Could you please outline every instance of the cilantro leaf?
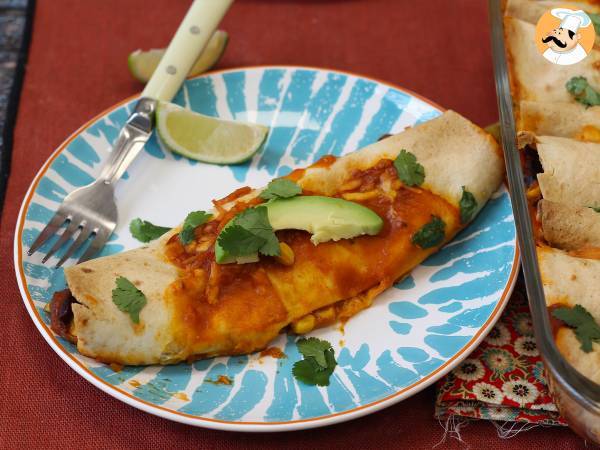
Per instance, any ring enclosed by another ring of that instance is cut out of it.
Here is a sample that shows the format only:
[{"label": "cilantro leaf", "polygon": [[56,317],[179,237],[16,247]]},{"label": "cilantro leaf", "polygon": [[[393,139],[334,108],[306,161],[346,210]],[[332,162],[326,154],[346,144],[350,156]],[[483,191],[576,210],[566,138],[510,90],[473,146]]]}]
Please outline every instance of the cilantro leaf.
[{"label": "cilantro leaf", "polygon": [[195,211],[188,214],[185,219],[182,228],[181,232],[179,234],[179,239],[183,245],[187,245],[193,241],[195,237],[194,230],[199,226],[203,224],[212,218],[213,216],[203,211]]},{"label": "cilantro leaf", "polygon": [[184,226],[189,226],[195,228],[203,224],[211,218],[211,214],[209,214],[203,211],[195,211],[190,213],[189,213],[184,221]]},{"label": "cilantro leaf", "polygon": [[331,348],[331,344],[325,340],[321,340],[317,338],[312,337],[307,339],[301,339],[296,342],[297,347],[300,353],[306,358],[313,357],[319,366],[323,368],[327,368],[327,363],[325,357],[325,352]]},{"label": "cilantro leaf", "polygon": [[259,252],[266,256],[279,256],[281,252],[279,242],[274,232],[272,232],[267,238],[265,243],[259,250]]},{"label": "cilantro leaf", "polygon": [[195,228],[191,227],[183,227],[179,234],[179,238],[182,245],[187,245],[193,241],[195,237]]},{"label": "cilantro leaf", "polygon": [[242,256],[252,254],[258,252],[268,256],[276,256],[280,254],[279,242],[268,219],[268,212],[265,206],[259,206],[252,208],[248,208],[237,215],[232,221],[231,225],[226,226],[220,234],[218,238],[218,244],[228,253],[233,256]]},{"label": "cilantro leaf", "polygon": [[275,198],[289,198],[293,197],[302,193],[302,189],[299,185],[292,181],[287,179],[282,178],[271,181],[267,186],[265,190],[260,193],[259,197],[263,199],[268,200]]},{"label": "cilantro leaf", "polygon": [[565,86],[567,90],[574,98],[578,102],[586,106],[593,106],[600,105],[600,94],[590,85],[585,77],[580,76],[574,77],[567,81]]},{"label": "cilantro leaf", "polygon": [[[314,356],[308,356],[304,354],[304,359],[296,362],[293,367],[292,372],[295,378],[304,383],[309,385],[328,386],[330,378],[337,365],[335,358],[335,351],[327,341],[321,341],[315,338],[302,339],[297,342],[298,348],[302,352],[308,348],[315,349],[314,346],[324,347],[328,345],[328,349],[323,351],[322,355],[324,359],[324,365],[321,365]],[[319,344],[308,344],[303,341],[314,341],[319,341]]]},{"label": "cilantro leaf", "polygon": [[[315,358],[309,358],[298,361],[293,365],[292,373],[297,380],[309,385],[328,386],[330,383],[330,378],[335,368],[335,360],[333,359],[334,366],[323,369],[316,363]],[[329,359],[334,358],[332,349],[325,353]]]},{"label": "cilantro leaf", "polygon": [[393,163],[399,178],[406,186],[417,186],[423,183],[425,176],[425,171],[423,166],[417,162],[416,156],[403,148],[396,158]]},{"label": "cilantro leaf", "polygon": [[600,35],[600,14],[590,13],[591,12],[586,12],[586,13],[590,18],[595,30],[596,35]]},{"label": "cilantro leaf", "polygon": [[128,313],[131,319],[135,324],[139,323],[139,314],[142,308],[146,305],[147,301],[146,296],[131,282],[126,278],[121,276],[116,279],[116,287],[112,292],[112,297],[113,303],[117,306],[120,311]]},{"label": "cilantro leaf", "polygon": [[462,196],[459,203],[460,211],[460,215],[461,223],[466,223],[470,221],[475,213],[477,209],[477,203],[476,199],[472,193],[466,190],[464,186],[462,188]]},{"label": "cilantro leaf", "polygon": [[155,225],[148,221],[143,220],[139,218],[131,220],[129,228],[131,234],[133,238],[137,239],[138,241],[146,243],[156,239],[171,229],[172,228]]},{"label": "cilantro leaf", "polygon": [[241,256],[256,253],[265,244],[265,240],[239,225],[232,225],[225,228],[220,234],[218,240],[219,245],[232,256]]},{"label": "cilantro leaf", "polygon": [[582,306],[578,304],[573,307],[560,307],[553,310],[552,315],[563,322],[569,327],[574,328],[576,337],[580,341],[582,350],[587,353],[592,352],[592,345],[593,341],[600,343],[600,327],[591,314]]},{"label": "cilantro leaf", "polygon": [[600,206],[596,207],[592,206],[590,206],[591,209],[598,213],[600,213]]},{"label": "cilantro leaf", "polygon": [[413,244],[425,249],[437,246],[441,244],[445,237],[445,222],[437,216],[432,216],[432,220],[422,227],[413,235],[412,240]]},{"label": "cilantro leaf", "polygon": [[280,254],[279,243],[268,218],[268,211],[266,207],[262,206],[247,209],[235,217],[235,224],[244,228],[263,240],[264,241],[258,250],[261,253],[268,256],[276,256]]},{"label": "cilantro leaf", "polygon": [[265,235],[265,234],[273,231],[268,218],[268,211],[266,207],[262,206],[257,206],[259,207],[245,209],[235,217],[235,224],[247,229],[257,235]]}]

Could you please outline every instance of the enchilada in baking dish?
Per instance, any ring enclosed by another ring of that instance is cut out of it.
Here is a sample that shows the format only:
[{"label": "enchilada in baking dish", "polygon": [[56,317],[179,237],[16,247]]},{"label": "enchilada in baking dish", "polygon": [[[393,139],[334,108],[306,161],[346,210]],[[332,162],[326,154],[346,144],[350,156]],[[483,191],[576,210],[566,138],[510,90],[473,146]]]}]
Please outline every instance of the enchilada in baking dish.
[{"label": "enchilada in baking dish", "polygon": [[[547,303],[556,319],[566,311],[569,317],[579,314],[584,318],[587,331],[583,335],[575,322],[555,320],[555,337],[558,348],[568,361],[583,374],[595,382],[600,382],[600,335],[595,331],[600,317],[600,294],[597,288],[600,278],[600,190],[600,144],[548,136],[536,137],[523,132],[519,135],[529,167],[535,166],[539,158],[539,173],[530,175],[529,197],[536,233],[540,270]],[[556,313],[556,309],[562,309],[563,313]]]},{"label": "enchilada in baking dish", "polygon": [[[554,323],[555,339],[559,351],[576,369],[595,382],[600,383],[600,298],[597,287],[600,280],[600,165],[600,106],[597,94],[600,87],[598,36],[594,47],[584,60],[576,64],[565,66],[551,64],[538,53],[535,42],[535,24],[542,14],[552,8],[566,5],[546,1],[508,0],[505,12],[505,36],[515,114],[523,163],[543,285],[549,310]],[[600,13],[598,3],[581,1],[568,4],[574,9],[581,9],[591,15]]]}]

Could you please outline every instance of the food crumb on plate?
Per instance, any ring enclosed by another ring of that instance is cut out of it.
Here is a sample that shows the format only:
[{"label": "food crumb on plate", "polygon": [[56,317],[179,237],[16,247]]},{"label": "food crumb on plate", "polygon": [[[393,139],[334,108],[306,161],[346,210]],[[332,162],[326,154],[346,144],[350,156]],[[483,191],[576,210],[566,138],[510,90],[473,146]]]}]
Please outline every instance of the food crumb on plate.
[{"label": "food crumb on plate", "polygon": [[282,350],[277,347],[270,347],[260,352],[260,357],[267,356],[271,356],[271,357],[276,359],[287,358],[287,356]]},{"label": "food crumb on plate", "polygon": [[115,372],[120,372],[122,369],[123,371],[124,366],[120,364],[116,363],[112,363],[109,365],[111,369]]},{"label": "food crumb on plate", "polygon": [[233,382],[229,377],[224,375],[220,375],[217,379],[217,380],[208,379],[204,380],[209,383],[225,385],[229,386],[233,384]]},{"label": "food crumb on plate", "polygon": [[187,395],[183,392],[177,392],[173,394],[173,398],[174,397],[178,399],[186,402],[190,400]]}]

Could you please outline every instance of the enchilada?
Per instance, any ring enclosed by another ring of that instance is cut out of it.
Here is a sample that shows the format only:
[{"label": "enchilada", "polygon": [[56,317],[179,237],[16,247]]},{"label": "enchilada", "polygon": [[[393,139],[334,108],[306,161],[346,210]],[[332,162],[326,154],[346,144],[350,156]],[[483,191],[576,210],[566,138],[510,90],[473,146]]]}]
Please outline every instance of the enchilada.
[{"label": "enchilada", "polygon": [[[244,211],[264,205],[259,190],[244,188],[215,203],[211,219],[196,228],[193,241],[185,245],[178,238],[180,226],[145,247],[76,265],[65,270],[69,291],[54,303],[53,329],[75,342],[80,353],[105,362],[128,364],[170,364],[185,360],[221,355],[242,354],[264,349],[283,329],[303,333],[338,320],[345,320],[370,305],[376,296],[447,242],[473,218],[500,184],[502,177],[502,162],[496,142],[478,127],[451,110],[437,118],[338,159],[329,156],[310,167],[293,172],[285,178],[300,186],[303,197],[319,196],[350,201],[381,216],[383,226],[377,234],[313,243],[309,232],[293,229],[277,230],[279,245],[287,250],[277,257],[263,256],[257,261],[244,264],[219,264],[215,258],[215,244],[226,225]],[[118,278],[125,278],[146,297],[136,322],[116,305],[112,298]],[[403,150],[410,152],[424,171],[422,181],[415,186],[400,180],[394,161]],[[439,237],[426,243],[415,237],[438,232]],[[465,196],[469,199],[468,214],[464,214]]]}]

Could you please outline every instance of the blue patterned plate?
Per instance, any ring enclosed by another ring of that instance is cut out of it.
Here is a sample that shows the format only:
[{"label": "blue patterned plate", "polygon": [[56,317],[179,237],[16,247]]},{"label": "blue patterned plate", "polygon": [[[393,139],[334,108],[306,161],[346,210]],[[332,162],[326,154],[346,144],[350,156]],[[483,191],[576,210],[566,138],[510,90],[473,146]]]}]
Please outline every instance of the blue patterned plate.
[{"label": "blue patterned plate", "polygon": [[[518,261],[512,212],[507,191],[503,186],[471,225],[441,251],[416,268],[411,276],[379,296],[372,307],[350,320],[342,333],[338,325],[311,333],[333,343],[339,364],[328,387],[311,387],[295,381],[291,373],[292,364],[300,358],[292,336],[282,335],[274,342],[288,357],[281,359],[257,355],[213,359],[166,367],[126,367],[117,372],[105,365],[78,354],[74,346],[53,334],[44,307],[54,291],[65,288],[63,271],[41,263],[41,254],[48,250],[52,241],[30,258],[25,252],[68,192],[93,180],[136,99],[132,97],[108,110],[81,127],[55,151],[37,175],[24,200],[16,229],[15,264],[22,296],[33,321],[50,345],[73,369],[105,392],[144,411],[188,424],[228,430],[265,431],[301,429],[336,423],[371,413],[417,393],[452,369],[476,347],[498,318],[512,290]],[[116,194],[121,221],[102,254],[108,255],[139,246],[128,233],[129,221],[138,216],[162,225],[176,225],[190,210],[210,208],[210,202],[243,185],[260,186],[296,167],[306,166],[326,154],[342,155],[376,141],[382,134],[393,133],[440,115],[440,108],[399,88],[354,75],[311,68],[261,67],[216,72],[187,81],[174,102],[208,115],[258,122],[272,127],[265,147],[248,163],[236,166],[206,165],[166,152],[153,137],[118,186]],[[221,374],[232,379],[232,385],[214,384]]]}]

